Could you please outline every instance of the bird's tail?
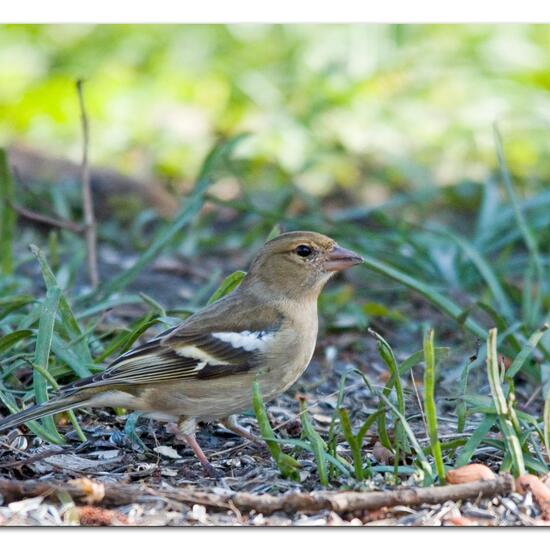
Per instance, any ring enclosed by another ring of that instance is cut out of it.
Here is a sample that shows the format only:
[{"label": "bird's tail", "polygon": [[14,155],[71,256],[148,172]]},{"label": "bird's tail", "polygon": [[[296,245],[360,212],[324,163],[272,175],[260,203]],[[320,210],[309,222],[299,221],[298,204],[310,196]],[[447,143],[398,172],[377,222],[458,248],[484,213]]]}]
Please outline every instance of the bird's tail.
[{"label": "bird's tail", "polygon": [[89,396],[75,394],[70,396],[54,398],[46,403],[34,405],[24,410],[0,420],[0,432],[42,417],[48,415],[59,413],[85,404],[88,400]]}]

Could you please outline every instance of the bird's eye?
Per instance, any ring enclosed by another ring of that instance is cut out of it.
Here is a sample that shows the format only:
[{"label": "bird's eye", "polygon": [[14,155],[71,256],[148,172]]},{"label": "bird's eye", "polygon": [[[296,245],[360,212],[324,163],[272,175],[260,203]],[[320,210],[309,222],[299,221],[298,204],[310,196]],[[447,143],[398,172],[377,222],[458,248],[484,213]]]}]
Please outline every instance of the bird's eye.
[{"label": "bird's eye", "polygon": [[312,252],[312,248],[306,245],[298,245],[295,250],[296,254],[302,257],[308,257]]}]

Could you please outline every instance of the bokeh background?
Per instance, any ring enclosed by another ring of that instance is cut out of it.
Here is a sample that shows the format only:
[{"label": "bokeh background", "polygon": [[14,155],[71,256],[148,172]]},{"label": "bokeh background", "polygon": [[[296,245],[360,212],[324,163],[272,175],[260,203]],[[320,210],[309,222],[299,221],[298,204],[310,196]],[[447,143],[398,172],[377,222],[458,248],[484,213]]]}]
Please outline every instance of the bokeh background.
[{"label": "bokeh background", "polygon": [[292,183],[306,193],[322,197],[344,188],[362,203],[376,205],[388,199],[395,192],[432,185],[445,186],[471,180],[483,181],[497,165],[492,124],[498,122],[504,141],[508,164],[521,186],[539,186],[550,174],[548,127],[550,116],[550,37],[548,25],[267,25],[7,25],[0,28],[0,144],[22,143],[77,160],[81,149],[79,113],[74,80],[85,77],[87,104],[92,127],[91,162],[111,166],[127,174],[162,179],[175,187],[193,180],[205,155],[219,138],[247,130],[252,136],[241,145],[237,154],[245,160],[240,185],[270,189]]}]

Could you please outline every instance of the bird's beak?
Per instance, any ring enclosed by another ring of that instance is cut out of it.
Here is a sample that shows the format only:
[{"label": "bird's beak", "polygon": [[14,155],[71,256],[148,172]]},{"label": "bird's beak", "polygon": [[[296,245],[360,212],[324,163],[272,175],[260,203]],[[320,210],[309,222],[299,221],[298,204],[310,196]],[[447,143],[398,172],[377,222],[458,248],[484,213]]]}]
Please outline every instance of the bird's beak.
[{"label": "bird's beak", "polygon": [[362,257],[352,251],[336,245],[330,252],[327,259],[324,263],[324,267],[327,271],[334,272],[341,271],[362,263],[364,261]]}]

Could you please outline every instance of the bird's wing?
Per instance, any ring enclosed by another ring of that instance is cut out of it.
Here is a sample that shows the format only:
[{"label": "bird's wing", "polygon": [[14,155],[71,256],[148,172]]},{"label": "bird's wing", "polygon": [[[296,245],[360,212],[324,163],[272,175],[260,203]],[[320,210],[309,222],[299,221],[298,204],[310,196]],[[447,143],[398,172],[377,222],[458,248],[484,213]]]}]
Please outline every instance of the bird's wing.
[{"label": "bird's wing", "polygon": [[62,393],[71,393],[79,389],[111,385],[128,385],[151,384],[190,379],[206,379],[246,372],[261,364],[262,357],[276,336],[280,321],[278,315],[268,315],[268,322],[259,323],[251,310],[251,316],[243,316],[232,322],[222,315],[218,322],[211,320],[205,323],[185,323],[162,333],[155,338],[133,349],[119,357],[102,372],[64,387]]}]

